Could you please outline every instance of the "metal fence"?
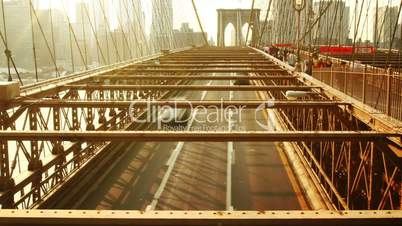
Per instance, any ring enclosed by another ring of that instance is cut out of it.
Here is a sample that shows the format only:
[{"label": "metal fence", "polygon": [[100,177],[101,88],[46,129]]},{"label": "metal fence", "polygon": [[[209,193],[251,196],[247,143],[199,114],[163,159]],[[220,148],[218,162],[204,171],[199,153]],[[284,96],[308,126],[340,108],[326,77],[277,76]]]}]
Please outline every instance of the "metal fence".
[{"label": "metal fence", "polygon": [[336,89],[388,115],[399,120],[402,120],[402,75],[398,72],[393,72],[392,69],[380,69],[365,65],[351,63],[340,60],[336,60],[331,67],[313,68],[313,76]]}]

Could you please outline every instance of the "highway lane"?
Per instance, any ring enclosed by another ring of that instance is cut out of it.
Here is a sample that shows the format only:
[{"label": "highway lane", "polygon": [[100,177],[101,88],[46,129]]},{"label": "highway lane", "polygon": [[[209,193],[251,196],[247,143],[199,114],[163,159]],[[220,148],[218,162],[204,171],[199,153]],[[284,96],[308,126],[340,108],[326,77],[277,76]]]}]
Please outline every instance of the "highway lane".
[{"label": "highway lane", "polygon": [[[105,175],[99,176],[99,178],[94,178],[94,182],[93,186],[84,191],[81,191],[82,197],[77,203],[68,203],[67,205],[59,206],[55,205],[53,209],[76,209],[121,210],[134,210],[145,209],[152,198],[155,185],[160,183],[159,175],[163,175],[166,168],[166,164],[177,143],[173,143],[143,142],[139,143],[131,142],[126,142],[116,147],[122,153],[127,153],[118,161],[110,164],[110,168],[104,169]],[[199,99],[202,94],[194,92],[181,92],[175,96],[186,96],[190,99]],[[207,82],[195,82],[198,84],[204,84]],[[150,129],[156,129],[155,127]]]},{"label": "highway lane", "polygon": [[[182,153],[177,160],[174,170],[160,199],[156,208],[160,210],[225,210],[226,184],[226,161],[227,143],[209,143],[201,142],[199,143],[185,143],[183,149]],[[227,130],[228,126],[227,121],[218,119],[219,117],[214,114],[214,110],[208,110],[209,117],[203,114],[197,115],[194,123],[192,129],[197,130],[201,128],[205,130]],[[221,99],[225,100],[229,100],[229,92],[208,92],[206,96],[205,100],[217,100]],[[228,85],[229,81],[214,81],[212,85]]]},{"label": "highway lane", "polygon": [[[234,148],[235,152],[232,176],[232,200],[233,208],[239,210],[289,210],[308,209],[307,205],[282,151],[278,145],[274,143],[235,143]],[[167,210],[225,210],[226,181],[227,145],[223,143],[187,143],[184,147],[184,151],[180,158],[156,209]],[[242,114],[235,118],[237,130],[266,130],[256,123],[256,117],[259,122],[266,122],[266,117],[263,112],[255,113],[255,110],[244,110]],[[233,94],[235,100],[257,99],[256,92],[237,92]],[[210,92],[208,97],[212,99],[229,99],[226,94],[215,92]],[[201,126],[216,126],[227,129],[227,121],[214,124],[205,123]]]},{"label": "highway lane", "polygon": [[[125,150],[130,149],[125,156],[110,169],[105,169],[106,174],[97,180],[92,187],[85,191],[84,198],[73,205],[62,208],[82,209],[145,210],[153,202],[155,193],[159,188],[168,168],[167,163],[173,151],[177,147],[177,143],[160,143],[156,142],[134,143],[121,144],[120,148]],[[232,183],[231,194],[233,209],[238,210],[276,210],[307,209],[306,205],[299,190],[297,183],[288,166],[287,162],[278,145],[274,143],[234,143],[235,154],[232,169]],[[227,155],[228,147],[227,143],[201,143],[184,143],[182,151],[179,155],[155,208],[159,210],[226,210]],[[235,115],[235,130],[263,130],[256,122],[254,110],[244,110],[240,117]],[[218,122],[204,122],[206,116],[202,114],[197,116],[192,128],[195,129],[228,130],[228,123],[225,119]],[[229,100],[229,92],[208,92],[204,100]],[[256,92],[235,92],[233,99],[238,100],[257,99]],[[200,99],[201,92],[186,92],[187,99]],[[211,85],[228,85],[230,81],[214,81]],[[257,116],[258,121],[264,122],[266,119],[262,111]]]},{"label": "highway lane", "polygon": [[[290,210],[309,209],[303,197],[296,179],[291,171],[285,155],[281,149],[280,144],[269,142],[256,143],[254,142],[248,142],[244,143],[235,143],[234,147],[235,151],[235,160],[233,176],[233,203],[237,210]],[[254,110],[245,110],[245,114],[243,114],[238,126],[244,130],[253,131],[262,131],[267,130],[274,131],[275,126],[267,123],[267,117],[262,110],[256,113]],[[234,98],[240,100],[253,99],[257,99],[256,92],[236,92]]]}]

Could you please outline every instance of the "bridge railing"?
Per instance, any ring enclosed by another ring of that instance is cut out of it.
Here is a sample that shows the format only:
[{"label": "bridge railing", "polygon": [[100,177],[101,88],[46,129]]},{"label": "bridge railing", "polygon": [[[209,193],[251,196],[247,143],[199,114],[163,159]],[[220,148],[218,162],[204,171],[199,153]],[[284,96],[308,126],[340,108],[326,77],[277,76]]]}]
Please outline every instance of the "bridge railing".
[{"label": "bridge railing", "polygon": [[340,63],[336,62],[330,67],[313,68],[313,76],[316,78],[354,98],[390,116],[399,120],[402,120],[402,76],[396,73],[382,69],[377,69],[366,66]]},{"label": "bridge railing", "polygon": [[[400,103],[402,103],[402,76],[399,69],[387,68],[389,69],[375,67],[357,62],[353,62],[342,59],[326,56],[320,56],[321,59],[328,59],[332,62],[332,66],[328,67],[323,66],[319,67],[313,67],[313,77],[350,96],[373,108],[398,120],[402,120],[402,107]],[[311,56],[308,52],[303,51],[302,59],[306,59]]]},{"label": "bridge railing", "polygon": [[[308,163],[333,204],[339,209],[345,208],[356,209],[388,209],[399,208],[400,198],[398,198],[400,193],[400,164],[399,160],[400,146],[390,149],[384,144],[382,139],[371,143],[360,141],[333,143],[326,141],[317,143],[299,142],[300,155],[307,159]],[[266,55],[282,68],[301,78],[299,80],[311,85],[320,85],[327,98],[348,101],[352,105],[346,108],[340,108],[338,113],[334,112],[334,116],[323,116],[332,111],[312,113],[308,124],[302,123],[304,118],[309,118],[306,112],[293,109],[286,111],[282,111],[282,118],[286,119],[285,124],[290,130],[315,130],[319,127],[329,129],[338,128],[346,130],[360,130],[399,131],[397,123],[386,120],[383,114],[363,104],[356,98],[351,98],[344,94],[342,89],[351,87],[352,76],[359,75],[358,71],[336,70],[336,64],[332,68],[322,68],[314,73],[315,78],[303,73],[294,72],[294,68],[282,61],[277,60],[272,56]],[[380,74],[371,73],[374,79]],[[346,90],[358,93],[355,88]],[[384,78],[393,77],[383,73]],[[354,81],[353,86],[362,85]],[[363,74],[368,77],[370,72]],[[346,68],[345,63],[341,66]],[[332,87],[328,84],[332,82]],[[324,117],[320,120],[320,115]]]}]

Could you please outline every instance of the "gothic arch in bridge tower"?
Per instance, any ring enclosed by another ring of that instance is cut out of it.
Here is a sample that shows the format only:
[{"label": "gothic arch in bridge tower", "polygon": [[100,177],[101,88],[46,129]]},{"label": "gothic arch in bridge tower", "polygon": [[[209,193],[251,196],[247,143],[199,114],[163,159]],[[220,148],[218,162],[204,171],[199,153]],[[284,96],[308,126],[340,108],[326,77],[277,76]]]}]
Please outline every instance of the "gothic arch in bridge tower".
[{"label": "gothic arch in bridge tower", "polygon": [[259,23],[260,13],[260,9],[254,9],[253,12],[252,21],[250,22],[251,9],[218,9],[218,30],[217,45],[221,47],[225,46],[225,29],[229,23],[234,24],[235,34],[235,42],[236,46],[240,46],[244,44],[246,37],[242,34],[242,30],[243,26],[249,23],[251,28],[249,34],[248,39],[253,46],[257,41],[258,37],[258,33],[260,25]]}]

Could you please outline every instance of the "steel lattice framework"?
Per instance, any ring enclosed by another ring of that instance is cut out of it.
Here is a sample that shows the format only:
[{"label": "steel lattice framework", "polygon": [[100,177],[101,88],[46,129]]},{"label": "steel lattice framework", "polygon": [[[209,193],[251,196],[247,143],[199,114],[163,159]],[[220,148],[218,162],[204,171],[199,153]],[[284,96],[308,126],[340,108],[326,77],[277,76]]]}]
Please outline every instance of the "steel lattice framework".
[{"label": "steel lattice framework", "polygon": [[[105,147],[114,141],[130,140],[151,141],[266,141],[289,142],[317,181],[317,185],[324,190],[324,195],[331,203],[331,208],[335,210],[365,209],[370,210],[401,209],[401,163],[402,152],[400,128],[382,115],[374,114],[365,106],[322,83],[303,74],[297,73],[269,56],[249,48],[197,48],[189,50],[128,63],[33,85],[22,88],[22,96],[14,100],[0,104],[0,202],[3,208],[33,208],[52,195],[78,172],[91,163],[93,159],[104,154]],[[173,100],[169,99],[171,93],[180,90],[257,91],[261,100],[220,102],[216,101],[201,101],[179,102],[178,107],[201,106],[211,105],[219,108],[243,105],[251,109],[260,107],[262,99],[271,103],[268,107],[281,122],[283,130],[274,132],[183,132],[131,131],[139,126],[130,117],[129,106],[135,100],[134,117],[141,117],[146,111],[149,98],[152,105],[174,105]],[[232,73],[244,73],[234,80],[250,80],[251,86],[196,86],[188,83],[195,80],[233,80],[233,76],[207,76],[202,73]],[[285,94],[286,90],[297,90],[308,91],[310,95],[298,100],[288,100]],[[0,216],[13,220],[13,216],[1,210]],[[35,213],[35,220],[41,219],[40,213]],[[276,222],[286,222],[284,216]],[[341,217],[337,216],[326,215],[330,218]],[[312,222],[316,218],[307,216]]]}]

